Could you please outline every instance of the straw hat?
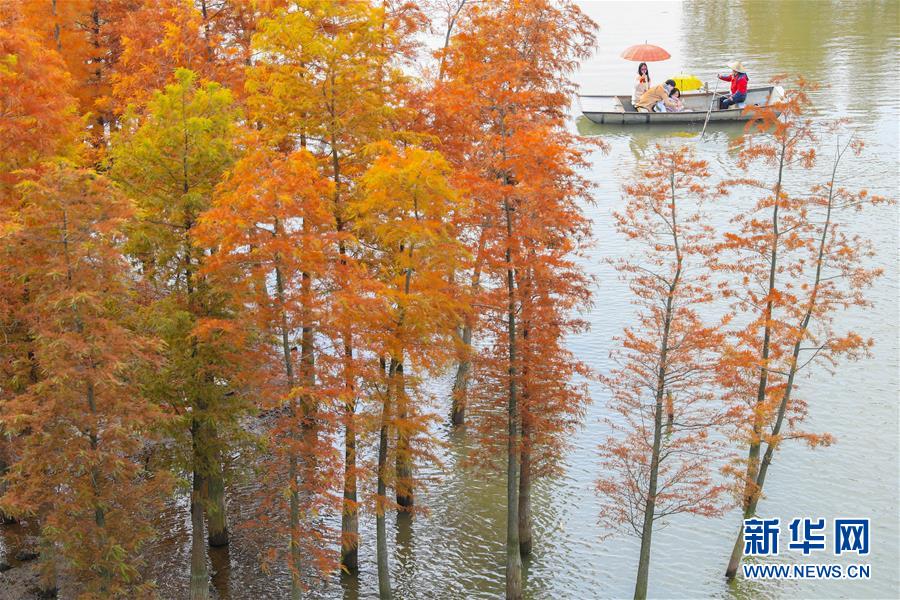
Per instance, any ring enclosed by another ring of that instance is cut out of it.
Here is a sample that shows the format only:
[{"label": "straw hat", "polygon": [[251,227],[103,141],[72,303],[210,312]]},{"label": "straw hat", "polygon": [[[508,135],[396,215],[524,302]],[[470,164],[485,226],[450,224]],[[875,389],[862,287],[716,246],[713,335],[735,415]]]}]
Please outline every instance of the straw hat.
[{"label": "straw hat", "polygon": [[731,62],[727,63],[726,67],[727,66],[732,70],[741,73],[745,72],[744,67],[741,62],[736,60]]}]

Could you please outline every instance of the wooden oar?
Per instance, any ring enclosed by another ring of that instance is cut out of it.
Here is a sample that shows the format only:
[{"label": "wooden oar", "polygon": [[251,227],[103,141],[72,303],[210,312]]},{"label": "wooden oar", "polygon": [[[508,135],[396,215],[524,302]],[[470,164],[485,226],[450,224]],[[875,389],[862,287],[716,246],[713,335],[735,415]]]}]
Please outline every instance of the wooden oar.
[{"label": "wooden oar", "polygon": [[717,76],[716,84],[712,95],[707,113],[701,133],[700,140],[702,140],[706,128],[710,117],[713,105],[716,99],[716,95],[718,86],[720,81]]}]

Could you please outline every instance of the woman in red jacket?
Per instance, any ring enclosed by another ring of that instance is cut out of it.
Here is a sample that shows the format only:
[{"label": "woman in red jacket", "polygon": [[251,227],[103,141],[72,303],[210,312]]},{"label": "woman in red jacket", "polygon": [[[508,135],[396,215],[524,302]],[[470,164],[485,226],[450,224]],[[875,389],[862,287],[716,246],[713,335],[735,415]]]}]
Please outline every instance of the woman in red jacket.
[{"label": "woman in red jacket", "polygon": [[742,64],[738,61],[734,61],[726,65],[732,70],[731,75],[717,77],[721,80],[731,82],[730,95],[720,99],[719,104],[719,109],[726,109],[735,104],[743,102],[746,98],[749,79]]}]

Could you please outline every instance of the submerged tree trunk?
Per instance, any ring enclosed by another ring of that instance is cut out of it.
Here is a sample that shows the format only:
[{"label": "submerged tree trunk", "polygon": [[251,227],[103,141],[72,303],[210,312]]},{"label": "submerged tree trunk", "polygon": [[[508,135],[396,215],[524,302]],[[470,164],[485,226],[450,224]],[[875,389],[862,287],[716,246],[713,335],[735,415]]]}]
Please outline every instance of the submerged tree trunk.
[{"label": "submerged tree trunk", "polygon": [[[460,338],[463,348],[463,354],[459,361],[452,391],[450,421],[453,426],[461,426],[465,424],[465,415],[467,402],[468,386],[471,375],[472,359],[471,361],[473,326],[473,317],[468,314],[462,327]],[[482,269],[484,248],[485,244],[487,227],[482,226],[479,238],[471,284],[473,293],[479,289]]]},{"label": "submerged tree trunk", "polygon": [[[413,494],[413,475],[412,460],[408,430],[405,422],[408,416],[408,406],[402,360],[401,358],[396,369],[396,384],[394,388],[397,400],[398,414],[397,424],[396,475],[395,487],[397,503],[401,509],[407,509],[412,507],[414,503]],[[408,267],[405,274],[403,292],[405,296],[409,296],[411,290],[412,268]],[[402,327],[405,320],[405,308],[401,308],[398,318],[397,328]],[[408,255],[411,265],[413,256],[413,244],[409,244]],[[414,200],[414,209],[417,221],[419,216],[417,205]],[[404,247],[401,245],[401,253]]]},{"label": "submerged tree trunk", "polygon": [[300,555],[299,532],[300,512],[298,486],[298,460],[295,452],[291,452],[289,459],[289,479],[290,489],[289,510],[290,536],[291,578],[291,600],[300,600],[302,593],[302,586],[300,574]]},{"label": "submerged tree trunk", "polygon": [[223,466],[220,451],[214,451],[208,483],[209,497],[209,505],[207,517],[208,537],[209,546],[216,547],[226,546],[229,542],[226,508],[226,499]]},{"label": "submerged tree trunk", "polygon": [[352,342],[349,334],[344,333],[344,361],[345,391],[349,396],[346,401],[345,408],[345,423],[344,430],[345,456],[343,493],[341,544],[341,565],[351,573],[358,572],[358,555],[359,533],[357,477],[356,459],[357,455],[357,445],[355,420],[356,400],[351,375],[352,351]]},{"label": "submerged tree trunk", "polygon": [[671,232],[676,264],[672,280],[668,286],[663,323],[662,337],[660,341],[658,367],[653,418],[654,424],[649,477],[641,535],[641,544],[634,596],[635,600],[644,600],[647,596],[652,540],[653,524],[656,517],[655,508],[658,490],[658,481],[663,433],[663,411],[671,412],[664,407],[668,371],[669,341],[674,315],[676,294],[678,289],[683,261],[680,245],[676,207],[675,180],[673,174],[670,179],[671,191]]},{"label": "submerged tree trunk", "polygon": [[[358,549],[359,539],[357,473],[356,460],[356,428],[355,419],[356,403],[355,390],[352,370],[353,350],[352,330],[346,328],[342,331],[344,392],[347,396],[345,400],[345,422],[344,426],[345,456],[343,491],[341,543],[341,565],[352,573],[358,571]],[[344,228],[342,196],[342,179],[338,140],[335,133],[337,129],[337,112],[334,99],[334,77],[332,72],[329,77],[330,95],[327,106],[331,121],[330,135],[332,179],[334,183],[334,209],[336,229],[340,234]],[[347,251],[343,241],[338,241],[338,248],[341,267],[347,267]]]},{"label": "submerged tree trunk", "polygon": [[[0,427],[0,497],[6,492],[6,486],[4,482],[4,478],[8,471],[10,466],[7,462],[6,455],[8,444],[6,440],[6,434],[2,427]],[[14,522],[14,519],[0,510],[0,524],[6,524]]]},{"label": "submerged tree trunk", "polygon": [[517,379],[516,371],[517,351],[515,334],[516,330],[515,272],[512,260],[512,209],[508,200],[504,200],[507,234],[507,246],[505,256],[506,268],[507,290],[508,378],[509,376],[507,427],[508,431],[507,456],[507,512],[506,569],[506,600],[518,600],[522,598],[522,565],[518,531],[519,526],[518,505],[518,463],[519,441],[518,433],[519,411],[517,403]]},{"label": "submerged tree trunk", "polygon": [[520,554],[523,558],[532,555],[532,529],[531,506],[531,448],[530,429],[524,414],[522,414],[522,441],[520,470],[519,507],[518,521]]},{"label": "submerged tree trunk", "polygon": [[359,532],[356,462],[356,432],[353,423],[355,412],[355,401],[349,401],[345,409],[345,417],[347,421],[344,432],[345,450],[345,464],[343,494],[341,549],[341,565],[352,573],[358,571],[358,530]]},{"label": "submerged tree trunk", "polygon": [[386,510],[386,475],[389,434],[389,424],[391,419],[392,401],[397,373],[403,368],[396,359],[391,359],[388,376],[387,388],[383,403],[382,410],[377,463],[376,531],[376,555],[379,595],[380,600],[390,600],[392,596],[389,567],[385,516]]},{"label": "submerged tree trunk", "polygon": [[[458,364],[453,386],[452,391],[452,400],[450,421],[453,426],[461,426],[465,424],[465,415],[467,400],[467,394],[469,378],[471,370],[471,359],[467,355]],[[462,328],[460,338],[466,352],[471,351],[472,328],[468,321]]]},{"label": "submerged tree trunk", "polygon": [[408,434],[405,430],[404,422],[408,416],[408,409],[403,372],[403,365],[399,364],[396,373],[397,380],[395,389],[397,402],[397,416],[396,481],[395,486],[397,503],[401,509],[410,509],[414,504],[411,453]]},{"label": "submerged tree trunk", "polygon": [[[654,434],[651,459],[649,485],[645,505],[638,566],[634,596],[635,600],[644,600],[647,596],[653,525],[655,517],[655,505],[657,492],[662,430],[662,416],[663,408],[661,387],[657,394],[654,412]],[[668,322],[665,328],[668,329]]]},{"label": "submerged tree trunk", "polygon": [[53,542],[42,537],[40,545],[40,574],[37,585],[38,596],[41,598],[56,598],[58,594],[58,587],[55,548]]},{"label": "submerged tree trunk", "polygon": [[191,430],[193,441],[193,478],[190,510],[192,530],[190,600],[209,600],[209,577],[207,565],[207,546],[204,537],[204,521],[205,505],[208,486],[203,470],[204,461],[201,452],[201,432],[202,424],[194,419]]},{"label": "submerged tree trunk", "polygon": [[[300,518],[298,468],[298,458],[296,448],[292,447],[297,441],[298,433],[296,424],[298,411],[297,402],[293,395],[295,384],[295,377],[290,340],[290,326],[286,310],[285,283],[281,268],[276,265],[275,272],[276,294],[280,310],[280,322],[282,355],[287,383],[287,394],[291,419],[290,438],[289,442],[292,446],[289,451],[288,472],[289,498],[291,600],[299,600],[302,595],[302,585],[300,575]],[[280,223],[276,218],[275,227],[276,234],[281,232]],[[301,407],[305,414],[307,407]]]}]

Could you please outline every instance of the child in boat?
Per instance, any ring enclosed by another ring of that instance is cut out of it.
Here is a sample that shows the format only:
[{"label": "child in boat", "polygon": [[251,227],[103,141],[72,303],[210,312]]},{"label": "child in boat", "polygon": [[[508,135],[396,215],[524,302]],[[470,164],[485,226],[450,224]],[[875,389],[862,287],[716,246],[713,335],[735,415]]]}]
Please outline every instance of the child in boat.
[{"label": "child in boat", "polygon": [[635,79],[635,85],[631,100],[632,105],[636,105],[641,96],[650,88],[650,80],[649,70],[646,62],[641,62],[638,66],[638,73]]},{"label": "child in boat", "polygon": [[682,112],[686,111],[681,98],[680,90],[676,87],[671,90],[668,98],[664,102],[667,112]]},{"label": "child in boat", "polygon": [[638,112],[666,112],[664,101],[669,98],[669,94],[675,86],[674,80],[669,79],[663,84],[655,86],[646,91],[637,102],[635,106]]}]

